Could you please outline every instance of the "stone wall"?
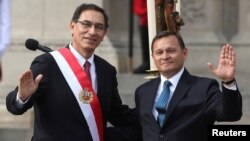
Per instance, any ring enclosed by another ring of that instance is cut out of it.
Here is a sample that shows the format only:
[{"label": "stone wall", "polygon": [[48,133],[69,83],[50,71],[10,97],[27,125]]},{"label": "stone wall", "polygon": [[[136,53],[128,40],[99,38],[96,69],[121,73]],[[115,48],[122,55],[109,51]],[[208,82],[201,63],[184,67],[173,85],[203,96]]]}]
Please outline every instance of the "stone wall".
[{"label": "stone wall", "polygon": [[[119,88],[122,97],[127,104],[134,106],[133,99],[133,91],[129,88],[125,87],[128,81],[133,86],[139,85],[144,80],[135,81],[141,78],[145,76],[134,76],[128,73],[127,67],[128,41],[128,1],[110,0],[84,0],[41,0],[37,1],[33,0],[12,0],[11,6],[12,34],[12,44],[4,56],[3,61],[4,74],[3,81],[0,85],[1,92],[0,99],[0,128],[13,128],[19,125],[29,129],[31,125],[31,111],[21,117],[15,117],[9,114],[5,108],[5,97],[8,91],[12,90],[17,84],[18,78],[23,71],[29,66],[32,59],[41,52],[30,52],[25,49],[24,43],[27,38],[35,38],[43,44],[56,48],[67,44],[70,40],[69,23],[74,10],[76,6],[83,2],[93,2],[104,7],[109,15],[111,28],[109,30],[108,35],[96,53],[105,58],[115,66],[122,75],[118,73],[119,84]],[[191,73],[206,76],[213,77],[206,65],[209,60],[216,65],[218,60],[219,51],[222,44],[229,42],[235,46],[237,57],[237,80],[244,99],[243,104],[244,115],[250,114],[250,89],[248,85],[250,78],[250,72],[249,65],[247,61],[250,60],[249,52],[250,42],[249,38],[250,30],[250,5],[249,0],[180,0],[182,6],[181,11],[185,24],[180,31],[183,36],[189,50],[189,56],[186,65]],[[141,62],[140,46],[138,30],[138,19],[134,16],[134,56],[133,60],[135,68]],[[12,64],[22,64],[20,68]]]}]

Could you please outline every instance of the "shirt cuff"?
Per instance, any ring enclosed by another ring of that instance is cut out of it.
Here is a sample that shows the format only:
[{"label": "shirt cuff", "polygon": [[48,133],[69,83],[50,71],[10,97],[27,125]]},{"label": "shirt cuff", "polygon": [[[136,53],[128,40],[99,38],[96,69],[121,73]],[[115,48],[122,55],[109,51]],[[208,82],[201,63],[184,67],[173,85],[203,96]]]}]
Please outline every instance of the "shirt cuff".
[{"label": "shirt cuff", "polygon": [[236,82],[234,81],[233,83],[229,84],[222,83],[222,85],[226,88],[230,90],[237,90]]},{"label": "shirt cuff", "polygon": [[19,90],[16,96],[16,104],[18,108],[23,108],[23,106],[29,101],[29,97],[26,101],[22,101],[19,96]]}]

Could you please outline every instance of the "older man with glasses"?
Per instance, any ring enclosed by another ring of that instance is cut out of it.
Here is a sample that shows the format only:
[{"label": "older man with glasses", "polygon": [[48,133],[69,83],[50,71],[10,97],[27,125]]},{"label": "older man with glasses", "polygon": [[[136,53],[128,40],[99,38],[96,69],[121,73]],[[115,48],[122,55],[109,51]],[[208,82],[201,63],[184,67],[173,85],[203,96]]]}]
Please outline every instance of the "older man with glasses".
[{"label": "older man with glasses", "polygon": [[72,37],[72,41],[65,47],[49,53],[45,53],[35,58],[31,65],[30,69],[24,72],[20,78],[19,86],[13,91],[8,94],[6,101],[7,110],[16,115],[22,114],[32,107],[34,107],[35,118],[34,125],[33,141],[41,141],[39,140],[49,141],[104,141],[105,135],[105,130],[108,121],[115,126],[127,126],[139,123],[135,115],[134,111],[123,105],[117,89],[116,69],[102,58],[94,54],[95,50],[103,40],[108,28],[108,17],[103,9],[93,4],[82,4],[75,10],[69,26]]}]

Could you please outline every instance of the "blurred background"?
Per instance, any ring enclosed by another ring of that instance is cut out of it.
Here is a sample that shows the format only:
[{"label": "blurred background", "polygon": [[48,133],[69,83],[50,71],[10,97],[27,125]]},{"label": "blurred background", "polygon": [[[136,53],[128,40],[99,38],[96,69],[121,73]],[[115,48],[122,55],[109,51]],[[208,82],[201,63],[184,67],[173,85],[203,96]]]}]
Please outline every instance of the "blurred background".
[{"label": "blurred background", "polygon": [[[41,51],[31,51],[25,48],[25,41],[29,38],[33,38],[37,40],[42,44],[54,49],[64,46],[70,42],[71,36],[69,29],[69,23],[76,7],[84,2],[97,4],[105,9],[109,16],[110,23],[110,27],[107,35],[96,53],[107,60],[117,68],[118,74],[119,91],[124,103],[134,107],[134,92],[137,86],[149,80],[144,78],[150,74],[135,74],[131,72],[129,58],[129,54],[131,45],[129,38],[131,29],[130,20],[130,0],[49,0],[10,0],[10,42],[5,51],[2,58],[2,69],[3,75],[0,84],[0,141],[25,141],[30,140],[32,131],[32,125],[33,119],[31,110],[20,116],[14,116],[7,112],[5,105],[5,101],[6,95],[18,85],[19,77],[29,66],[34,57],[42,53]],[[223,44],[228,43],[232,44],[236,50],[237,60],[237,81],[241,92],[243,96],[243,116],[241,120],[232,124],[250,124],[250,89],[249,85],[250,81],[250,70],[248,62],[250,58],[249,54],[250,50],[250,0],[179,0],[181,5],[181,16],[186,24],[181,27],[181,32],[189,52],[189,56],[185,66],[191,73],[202,76],[214,77],[207,68],[207,62],[209,61],[217,65],[218,58],[220,49]],[[132,69],[138,67],[142,62],[142,55],[140,37],[140,33],[138,25],[139,20],[137,16],[133,15],[133,17]],[[219,123],[223,125],[228,123]]]}]

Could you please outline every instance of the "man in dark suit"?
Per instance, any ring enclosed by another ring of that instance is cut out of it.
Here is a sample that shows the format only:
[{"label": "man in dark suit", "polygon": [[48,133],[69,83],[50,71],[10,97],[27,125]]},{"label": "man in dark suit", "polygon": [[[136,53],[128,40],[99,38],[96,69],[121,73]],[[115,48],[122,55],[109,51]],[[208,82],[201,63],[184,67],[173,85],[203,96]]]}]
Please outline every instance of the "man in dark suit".
[{"label": "man in dark suit", "polygon": [[[154,79],[138,87],[135,94],[136,107],[139,114],[139,117],[142,128],[143,140],[146,141],[202,141],[207,140],[207,126],[210,124],[214,124],[215,121],[235,121],[240,119],[242,115],[242,99],[235,80],[236,60],[235,53],[231,45],[228,44],[223,46],[220,55],[218,67],[214,68],[212,64],[208,62],[208,65],[213,74],[222,81],[222,92],[219,87],[219,83],[215,80],[210,78],[194,76],[189,73],[184,66],[184,63],[188,55],[188,51],[180,35],[170,32],[162,31],[154,37],[151,48],[152,50],[152,56],[156,67],[160,73],[160,77]],[[165,89],[163,85],[166,80],[169,84]],[[165,96],[165,100],[161,99],[163,94]]]},{"label": "man in dark suit", "polygon": [[45,53],[35,58],[31,65],[30,69],[24,72],[20,78],[19,86],[13,91],[9,93],[6,99],[6,104],[8,111],[16,115],[22,114],[32,107],[34,107],[34,130],[32,140],[35,141],[103,141],[105,137],[105,131],[108,121],[115,126],[124,126],[133,125],[138,119],[134,116],[134,112],[128,108],[128,106],[123,105],[117,89],[116,68],[101,58],[93,53],[103,39],[108,29],[108,18],[104,10],[96,5],[92,4],[81,4],[75,11],[70,23],[70,28],[72,40],[67,47],[49,53]]}]

